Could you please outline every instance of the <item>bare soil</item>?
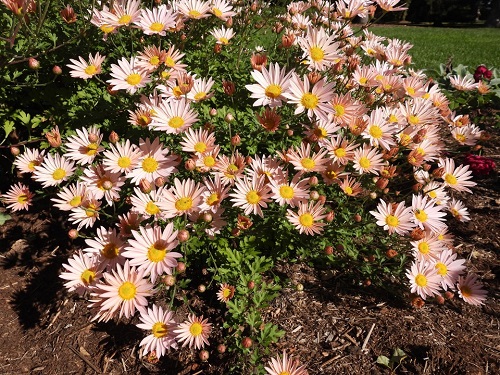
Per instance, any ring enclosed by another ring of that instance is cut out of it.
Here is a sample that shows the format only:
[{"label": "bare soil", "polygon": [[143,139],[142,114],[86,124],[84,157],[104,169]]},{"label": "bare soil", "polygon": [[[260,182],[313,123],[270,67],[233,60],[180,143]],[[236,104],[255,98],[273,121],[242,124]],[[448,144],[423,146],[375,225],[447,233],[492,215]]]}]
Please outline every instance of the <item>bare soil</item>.
[{"label": "bare soil", "polygon": [[[390,358],[396,348],[403,350],[407,356],[393,372],[399,374],[499,374],[500,369],[500,186],[497,171],[488,177],[476,180],[478,184],[466,199],[472,219],[469,223],[459,223],[451,228],[456,237],[457,248],[461,257],[467,259],[469,269],[477,273],[489,292],[487,303],[480,307],[471,306],[456,298],[441,305],[429,302],[420,308],[412,307],[409,295],[397,295],[373,286],[358,285],[337,279],[324,270],[317,270],[302,264],[279,264],[274,271],[290,279],[290,287],[283,289],[279,296],[265,312],[265,321],[273,321],[286,331],[286,335],[272,349],[273,354],[285,350],[306,364],[310,374],[388,374],[391,370],[376,363],[377,357],[383,355]],[[222,311],[212,307],[206,312],[214,323],[209,362],[200,362],[197,352],[187,349],[178,350],[154,364],[139,356],[138,344],[144,334],[128,322],[90,323],[91,313],[86,307],[87,302],[66,291],[60,278],[61,266],[75,250],[75,245],[68,239],[64,218],[46,202],[35,210],[17,215],[0,227],[0,374],[157,374],[229,374],[228,369],[236,361],[243,360],[230,353],[219,354],[215,348],[222,340]],[[484,155],[492,158],[500,166],[500,137],[498,129],[490,129],[491,139],[483,143]],[[191,304],[204,309],[202,302],[193,300]],[[292,286],[299,283],[305,287],[300,292]],[[185,297],[192,299],[198,298],[194,292]]]}]

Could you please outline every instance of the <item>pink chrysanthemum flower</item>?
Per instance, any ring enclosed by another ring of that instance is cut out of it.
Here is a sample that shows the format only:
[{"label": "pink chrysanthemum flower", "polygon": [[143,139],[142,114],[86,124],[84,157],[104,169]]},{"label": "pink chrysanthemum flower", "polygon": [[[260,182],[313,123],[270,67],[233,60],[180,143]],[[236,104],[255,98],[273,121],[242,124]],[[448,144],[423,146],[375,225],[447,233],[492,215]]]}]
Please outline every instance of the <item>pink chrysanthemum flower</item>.
[{"label": "pink chrysanthemum flower", "polygon": [[217,299],[222,302],[226,302],[230,300],[234,296],[235,292],[235,287],[226,283],[222,283],[224,284],[221,284],[217,293]]},{"label": "pink chrysanthemum flower", "polygon": [[105,170],[102,164],[98,164],[89,167],[85,169],[81,177],[81,181],[87,185],[87,192],[93,196],[97,200],[105,199],[109,206],[113,206],[114,203],[120,199],[120,194],[121,188],[125,183],[125,178],[119,173],[114,173],[108,170]]},{"label": "pink chrysanthemum flower", "polygon": [[302,142],[299,148],[295,147],[287,152],[287,157],[289,162],[294,166],[295,170],[302,172],[321,172],[325,169],[325,165],[329,162],[329,158],[325,157],[328,151],[322,148],[318,153],[312,152],[311,148],[311,144]]},{"label": "pink chrysanthemum flower", "polygon": [[[148,73],[151,73],[159,69],[165,61],[166,55],[166,51],[157,46],[146,46],[144,50],[138,53],[136,57],[135,64],[138,70],[143,70]],[[160,73],[163,75],[163,72]]]},{"label": "pink chrysanthemum flower", "polygon": [[114,144],[110,144],[110,150],[106,150],[103,154],[103,159],[102,161],[104,168],[112,173],[129,173],[132,169],[136,167],[141,156],[141,151],[135,144],[131,144],[128,139],[123,142]]},{"label": "pink chrysanthemum flower", "polygon": [[132,236],[132,230],[139,230],[141,223],[146,219],[141,215],[130,211],[123,215],[118,215],[118,221],[116,224],[119,229],[120,236],[124,238],[128,238]]},{"label": "pink chrysanthemum flower", "polygon": [[447,205],[447,210],[459,221],[463,222],[467,222],[471,220],[469,213],[467,208],[462,201],[458,200],[459,199],[452,198],[452,199]]},{"label": "pink chrysanthemum flower", "polygon": [[324,141],[323,145],[326,149],[333,162],[336,162],[341,165],[345,165],[354,158],[354,151],[358,145],[339,135],[335,136],[332,136],[328,141]]},{"label": "pink chrysanthemum flower", "polygon": [[133,57],[128,61],[124,56],[118,61],[118,65],[114,64],[111,65],[111,71],[110,75],[114,78],[105,81],[110,84],[112,90],[126,90],[128,93],[133,94],[140,88],[144,87],[151,82],[151,79],[146,71],[138,69],[135,62],[135,58]]},{"label": "pink chrysanthemum flower", "polygon": [[278,107],[282,105],[282,101],[285,100],[284,92],[286,93],[290,84],[290,79],[292,72],[286,73],[285,68],[281,69],[277,63],[269,65],[269,71],[266,67],[262,67],[261,71],[255,70],[251,73],[252,77],[258,83],[244,86],[251,92],[251,98],[257,99],[252,106],[263,106],[268,105],[271,107]]},{"label": "pink chrysanthemum flower", "polygon": [[205,152],[195,156],[194,159],[196,169],[202,173],[211,171],[217,164],[219,152],[220,152],[220,146],[215,145],[213,150]]},{"label": "pink chrysanthemum flower", "polygon": [[398,4],[402,1],[400,0],[374,0],[376,4],[386,12],[401,11],[408,9],[408,8],[404,6],[406,4],[402,3],[404,4],[398,6]]},{"label": "pink chrysanthemum flower", "polygon": [[148,9],[141,9],[140,18],[134,23],[147,35],[155,35],[166,36],[166,30],[175,28],[176,24],[176,17],[172,9],[168,9],[167,4],[162,4],[158,7],[154,7],[152,10]]},{"label": "pink chrysanthemum flower", "polygon": [[267,182],[282,178],[284,175],[284,171],[281,162],[274,157],[264,155],[261,157],[258,155],[253,156],[246,171],[248,177],[253,177],[254,175],[261,176],[265,176]]},{"label": "pink chrysanthemum flower", "polygon": [[464,264],[466,259],[457,259],[457,254],[449,249],[445,249],[440,253],[439,258],[434,260],[434,266],[437,270],[437,274],[441,277],[441,285],[444,290],[450,289],[454,289],[459,276],[461,275],[466,268]]},{"label": "pink chrysanthemum flower", "polygon": [[123,266],[119,265],[110,272],[103,273],[104,282],[97,283],[93,292],[90,306],[98,309],[97,313],[92,320],[107,321],[111,319],[119,309],[119,317],[123,316],[127,318],[132,317],[137,310],[142,312],[148,304],[146,297],[152,296],[155,291],[152,284],[144,278],[145,270],[138,270],[130,265],[127,260]]},{"label": "pink chrysanthemum flower", "polygon": [[444,223],[445,219],[446,213],[442,211],[442,207],[435,204],[434,200],[428,198],[428,196],[417,195],[413,195],[412,200],[412,206],[413,220],[416,225],[422,229],[429,230],[434,233],[437,233],[443,229],[447,225]]},{"label": "pink chrysanthemum flower", "polygon": [[95,55],[89,54],[89,61],[84,60],[80,55],[78,58],[79,60],[71,59],[69,60],[73,63],[66,66],[72,69],[70,72],[71,77],[75,78],[88,79],[92,77],[101,73],[101,66],[106,56],[101,56],[98,51]]},{"label": "pink chrysanthemum flower", "polygon": [[81,204],[81,205],[72,209],[69,217],[69,221],[75,224],[78,224],[77,229],[78,230],[85,227],[86,228],[92,227],[99,218],[99,213],[102,202],[92,197],[87,197]]},{"label": "pink chrysanthemum flower", "polygon": [[181,216],[185,214],[191,215],[192,214],[199,211],[199,207],[201,203],[203,194],[206,189],[204,186],[190,179],[180,180],[176,178],[174,180],[174,185],[168,190],[164,190],[165,205],[164,203],[165,217],[170,218],[177,216]]},{"label": "pink chrysanthemum flower", "polygon": [[326,164],[324,171],[320,172],[323,179],[323,182],[327,185],[338,184],[341,179],[342,178],[348,175],[348,173],[343,171],[345,170],[345,165],[341,165],[338,163],[331,160]]},{"label": "pink chrysanthemum flower", "polygon": [[32,200],[34,195],[27,186],[19,182],[18,184],[14,185],[4,194],[0,194],[0,200],[5,204],[7,204],[7,208],[13,211],[28,210],[29,206],[32,205]]},{"label": "pink chrysanthemum flower", "polygon": [[332,98],[329,103],[333,110],[329,116],[330,120],[342,126],[346,126],[350,123],[356,118],[361,117],[365,114],[367,110],[366,105],[358,100],[353,98],[349,91],[345,94],[334,93]]},{"label": "pink chrysanthemum flower", "polygon": [[457,75],[453,75],[449,77],[450,83],[452,87],[459,91],[472,91],[477,89],[478,85],[473,78],[474,77],[467,76],[461,77]]},{"label": "pink chrysanthemum flower", "polygon": [[487,294],[486,290],[482,289],[482,284],[478,280],[476,275],[470,273],[466,276],[459,276],[458,281],[456,286],[458,290],[459,296],[466,302],[473,305],[478,306],[483,304],[486,299]]},{"label": "pink chrysanthemum flower", "polygon": [[169,155],[169,148],[163,148],[159,138],[155,138],[152,143],[148,137],[146,140],[140,139],[140,143],[139,147],[142,155],[138,161],[138,165],[127,174],[126,177],[131,179],[131,182],[138,185],[142,179],[154,184],[155,179],[159,177],[166,178],[171,174],[177,171],[176,167],[178,164],[177,157],[173,155]]},{"label": "pink chrysanthemum flower", "polygon": [[88,247],[83,250],[85,252],[98,257],[103,266],[107,266],[107,269],[113,269],[118,264],[123,264],[125,260],[122,254],[125,244],[114,228],[107,229],[103,227],[101,227],[96,230],[97,235],[93,238],[86,239],[85,241]]},{"label": "pink chrysanthemum flower", "polygon": [[272,358],[268,363],[265,369],[268,375],[308,375],[305,365],[300,365],[299,361],[292,356],[288,356],[284,350],[282,357]]},{"label": "pink chrysanthemum flower", "polygon": [[66,271],[61,273],[59,277],[67,281],[64,285],[68,290],[69,292],[74,291],[81,296],[87,291],[91,291],[93,286],[99,281],[102,275],[102,265],[96,257],[83,253],[80,251],[68,259],[68,264],[64,263],[63,266]]},{"label": "pink chrysanthemum flower", "polygon": [[233,6],[228,1],[224,0],[213,0],[212,2],[211,0],[211,5],[210,12],[218,18],[222,20],[222,21],[226,21],[230,18],[236,15],[237,13],[233,11]]},{"label": "pink chrysanthemum flower", "polygon": [[308,138],[313,141],[317,141],[321,146],[328,142],[328,138],[333,136],[334,134],[338,133],[341,127],[334,123],[330,121],[325,121],[320,119],[320,120],[314,122],[311,127],[306,127],[304,134]]},{"label": "pink chrysanthemum flower", "polygon": [[214,180],[208,177],[203,179],[204,186],[206,188],[202,195],[202,202],[199,207],[200,212],[209,211],[215,213],[219,208],[222,201],[229,196],[230,186],[223,185],[219,175],[216,175]]},{"label": "pink chrysanthemum flower", "polygon": [[470,170],[468,165],[461,165],[455,168],[455,163],[453,159],[449,158],[439,159],[438,166],[444,168],[444,173],[442,177],[444,184],[454,190],[462,192],[466,192],[473,193],[469,188],[474,186],[477,184],[471,180],[472,176],[472,171]]},{"label": "pink chrysanthemum flower", "polygon": [[189,101],[184,98],[181,98],[177,100],[172,99],[163,101],[158,107],[154,107],[154,113],[152,117],[152,122],[148,125],[149,129],[160,131],[164,131],[168,134],[178,134],[183,132],[194,124],[198,119],[197,112],[191,108]]},{"label": "pink chrysanthemum flower", "polygon": [[180,327],[174,331],[177,335],[176,337],[178,341],[183,342],[183,347],[188,346],[191,348],[200,349],[209,344],[208,338],[211,332],[212,324],[208,323],[208,319],[203,319],[203,316],[197,318],[194,314],[190,314],[187,320],[177,326]]},{"label": "pink chrysanthemum flower", "polygon": [[229,40],[234,37],[235,34],[232,28],[227,28],[227,29],[223,26],[220,28],[214,28],[214,29],[210,31],[210,33],[216,40],[216,44],[228,45],[229,44]]},{"label": "pink chrysanthemum flower", "polygon": [[214,93],[210,91],[214,83],[213,79],[210,77],[206,78],[196,78],[194,81],[193,86],[190,91],[186,94],[187,100],[194,102],[200,102],[208,99],[212,97]]},{"label": "pink chrysanthemum flower", "polygon": [[89,128],[77,129],[76,132],[78,134],[69,136],[65,145],[67,151],[64,155],[65,157],[74,161],[81,165],[91,164],[97,155],[104,150],[104,147],[100,146],[103,136],[100,131],[96,126],[92,126]]},{"label": "pink chrysanthemum flower", "polygon": [[446,250],[446,244],[442,241],[440,241],[437,235],[432,233],[425,232],[425,234],[423,238],[417,241],[411,241],[410,243],[412,246],[412,251],[415,259],[420,262],[426,262],[424,261],[435,262],[437,258],[438,258],[442,251]]},{"label": "pink chrysanthemum flower", "polygon": [[437,181],[433,180],[425,185],[422,189],[422,192],[426,194],[430,198],[435,201],[436,205],[446,205],[449,199],[449,197],[445,189],[445,185]]},{"label": "pink chrysanthemum flower", "polygon": [[373,148],[368,145],[364,145],[363,147],[358,147],[355,151],[354,149],[353,162],[354,162],[353,166],[359,174],[370,173],[378,175],[384,164],[386,164],[381,153],[379,153],[377,149]]},{"label": "pink chrysanthemum flower", "polygon": [[163,193],[164,189],[160,188],[157,190],[153,189],[147,193],[142,192],[138,187],[134,187],[134,193],[130,195],[130,198],[132,206],[131,211],[139,214],[147,218],[153,217],[156,219],[164,218],[163,211],[165,207],[164,197]]},{"label": "pink chrysanthemum flower", "polygon": [[329,115],[334,112],[332,106],[327,104],[333,97],[334,86],[333,82],[327,83],[324,78],[315,83],[311,90],[311,85],[306,75],[302,81],[297,74],[292,74],[288,91],[284,93],[285,98],[289,99],[288,103],[297,105],[294,114],[299,114],[306,112],[309,118],[315,117],[328,122]]},{"label": "pink chrysanthemum flower", "polygon": [[86,198],[87,196],[86,189],[86,185],[78,180],[76,183],[66,186],[61,190],[57,193],[57,198],[51,198],[52,202],[57,203],[53,205],[63,211],[69,211],[76,207],[79,207]]},{"label": "pink chrysanthemum flower", "polygon": [[213,167],[214,171],[213,173],[220,176],[222,183],[229,185],[233,185],[236,180],[243,177],[243,172],[246,166],[245,161],[245,157],[237,151],[230,156],[222,155],[221,154],[218,158],[215,165]]},{"label": "pink chrysanthemum flower", "polygon": [[297,173],[290,182],[287,175],[285,175],[281,178],[271,180],[269,184],[273,195],[270,197],[281,206],[288,205],[293,208],[298,206],[302,203],[306,203],[309,197],[309,183],[308,179],[304,179],[300,180],[301,174]]},{"label": "pink chrysanthemum flower", "polygon": [[361,183],[356,180],[355,178],[347,176],[346,176],[338,183],[339,187],[343,190],[346,195],[351,196],[356,196],[362,193],[363,189]]},{"label": "pink chrysanthemum flower", "polygon": [[110,26],[117,27],[128,26],[132,24],[137,22],[141,14],[140,5],[140,0],[123,0],[121,1],[117,1],[113,3],[113,9],[110,11],[105,9],[100,13],[102,23],[109,24]]},{"label": "pink chrysanthemum flower", "polygon": [[438,109],[434,106],[432,102],[427,100],[423,98],[413,98],[412,100],[408,100],[403,103],[399,103],[400,110],[403,116],[406,120],[409,125],[420,128],[428,126],[435,126],[436,123],[440,123],[441,119]]},{"label": "pink chrysanthemum flower", "polygon": [[215,146],[215,134],[202,129],[193,130],[193,128],[189,128],[183,135],[183,141],[179,142],[182,147],[182,151],[193,153],[200,155],[204,153],[209,152],[213,150]]},{"label": "pink chrysanthemum flower", "polygon": [[173,223],[168,223],[163,230],[158,225],[144,227],[140,226],[139,231],[132,230],[133,240],[131,237],[128,241],[129,246],[126,247],[123,256],[130,259],[130,265],[137,266],[139,270],[145,269],[145,276],[150,276],[151,282],[155,283],[156,279],[165,273],[172,274],[172,269],[177,266],[177,258],[183,257],[181,253],[171,251],[179,244],[177,237],[178,230],[174,230]]},{"label": "pink chrysanthemum flower", "polygon": [[368,124],[362,134],[363,137],[369,140],[370,145],[388,150],[396,144],[394,137],[394,133],[396,132],[396,128],[390,123],[386,121],[385,114],[382,110],[376,109],[372,111],[369,117],[367,115],[367,122]]},{"label": "pink chrysanthemum flower", "polygon": [[411,207],[406,208],[404,202],[399,202],[398,204],[388,203],[381,199],[377,207],[377,211],[369,211],[377,220],[377,225],[381,226],[391,234],[396,233],[400,235],[404,235],[411,231],[414,226],[411,221],[412,220]]},{"label": "pink chrysanthemum flower", "polygon": [[338,60],[340,59],[339,42],[335,42],[337,35],[328,35],[324,28],[315,28],[311,26],[308,26],[306,36],[297,38],[297,42],[303,52],[302,58],[306,60],[310,70],[316,70],[321,71],[325,70]]},{"label": "pink chrysanthemum flower", "polygon": [[324,206],[319,202],[310,202],[308,203],[299,203],[297,213],[287,208],[287,218],[299,231],[299,233],[304,233],[309,235],[320,234],[327,223],[319,222],[326,217]]},{"label": "pink chrysanthemum flower", "polygon": [[251,213],[263,217],[262,207],[267,208],[267,203],[271,201],[270,187],[265,182],[265,177],[254,175],[253,178],[245,177],[236,180],[234,191],[230,194],[231,200],[234,204],[234,206],[239,207],[245,211],[243,212],[247,215]]},{"label": "pink chrysanthemum flower", "polygon": [[138,344],[143,348],[143,355],[154,352],[157,358],[164,356],[170,349],[177,349],[176,335],[174,331],[177,327],[174,317],[174,313],[168,309],[164,309],[160,306],[153,304],[152,308],[141,311],[140,316],[141,323],[136,325],[138,328],[152,332]]},{"label": "pink chrysanthemum flower", "polygon": [[26,148],[23,154],[18,155],[13,163],[19,170],[22,173],[32,173],[35,171],[35,167],[40,165],[42,162],[45,154],[45,150],[34,149]]},{"label": "pink chrysanthemum flower", "polygon": [[432,297],[440,292],[441,278],[437,273],[437,271],[433,264],[434,263],[416,261],[412,263],[411,268],[406,273],[411,285],[411,292],[419,295],[424,300],[428,297]]},{"label": "pink chrysanthemum flower", "polygon": [[190,19],[198,19],[210,17],[210,3],[202,0],[180,0],[177,4],[178,12]]},{"label": "pink chrysanthemum flower", "polygon": [[74,162],[58,154],[46,154],[41,165],[35,167],[35,171],[32,176],[34,180],[41,183],[43,187],[56,186],[69,179],[76,169]]}]

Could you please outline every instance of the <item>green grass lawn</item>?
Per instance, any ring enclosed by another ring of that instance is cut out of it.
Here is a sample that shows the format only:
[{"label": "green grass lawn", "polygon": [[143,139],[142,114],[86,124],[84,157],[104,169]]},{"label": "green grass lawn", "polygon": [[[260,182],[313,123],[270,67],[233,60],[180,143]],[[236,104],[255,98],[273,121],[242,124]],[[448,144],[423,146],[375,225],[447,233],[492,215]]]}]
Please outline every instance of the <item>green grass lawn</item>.
[{"label": "green grass lawn", "polygon": [[446,63],[451,56],[454,67],[460,64],[468,66],[472,71],[478,64],[484,64],[488,67],[500,69],[500,29],[488,28],[449,28],[402,26],[374,26],[369,29],[377,35],[405,40],[414,45],[410,52],[415,67],[419,69],[438,69],[440,63]]}]

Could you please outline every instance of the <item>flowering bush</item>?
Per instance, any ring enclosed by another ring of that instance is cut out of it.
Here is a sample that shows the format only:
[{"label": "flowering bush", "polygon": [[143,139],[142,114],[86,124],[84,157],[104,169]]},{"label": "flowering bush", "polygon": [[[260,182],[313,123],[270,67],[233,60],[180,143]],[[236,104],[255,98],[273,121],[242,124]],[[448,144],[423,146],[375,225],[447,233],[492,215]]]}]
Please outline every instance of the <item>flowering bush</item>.
[{"label": "flowering bush", "polygon": [[[2,109],[5,133],[21,143],[12,148],[16,156],[14,164],[22,179],[1,197],[12,211],[30,209],[38,195],[48,195],[56,208],[68,215],[71,237],[82,248],[65,263],[61,276],[67,288],[87,298],[95,321],[138,318],[137,326],[149,334],[140,343],[142,354],[151,360],[183,346],[199,350],[209,345],[214,323],[206,311],[180,296],[212,293],[224,314],[222,327],[229,350],[245,354],[235,368],[272,373],[287,371],[305,372],[304,367],[288,360],[287,353],[264,368],[259,359],[284,332],[261,317],[261,312],[287,282],[269,272],[277,262],[307,261],[314,265],[341,270],[356,282],[401,282],[422,299],[440,297],[445,291],[457,292],[467,303],[482,305],[486,293],[475,276],[468,274],[447,230],[450,220],[470,221],[467,209],[455,193],[470,193],[474,183],[469,165],[458,165],[445,154],[447,139],[470,148],[480,139],[481,131],[450,110],[448,98],[423,72],[411,70],[410,43],[376,36],[365,27],[355,32],[351,22],[357,17],[369,19],[378,5],[384,12],[405,9],[392,0],[291,3],[283,13],[274,15],[268,5],[257,2],[183,0],[151,5],[131,0],[93,6],[80,1],[78,13],[70,6],[58,11],[63,23],[48,23],[54,7],[27,0],[2,0],[10,9],[10,36],[2,41],[12,59],[2,78],[14,85],[50,89],[40,108],[20,108],[11,100]],[[33,31],[54,41],[54,46],[28,44]],[[42,67],[53,62],[51,86]],[[184,304],[192,313],[178,317],[176,311]],[[34,129],[50,129],[42,142]],[[29,71],[16,67],[27,61]],[[209,352],[199,352],[205,361]]]}]

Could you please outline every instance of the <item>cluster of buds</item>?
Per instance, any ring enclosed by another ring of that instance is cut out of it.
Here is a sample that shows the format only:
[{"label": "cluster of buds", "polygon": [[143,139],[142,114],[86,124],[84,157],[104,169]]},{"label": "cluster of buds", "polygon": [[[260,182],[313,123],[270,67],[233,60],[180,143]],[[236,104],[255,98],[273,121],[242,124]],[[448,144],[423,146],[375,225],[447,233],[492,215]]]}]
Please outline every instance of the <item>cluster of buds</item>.
[{"label": "cluster of buds", "polygon": [[483,65],[479,65],[476,69],[473,75],[475,82],[478,82],[484,79],[489,81],[492,77],[492,71],[487,68],[487,67]]},{"label": "cluster of buds", "polygon": [[496,169],[496,165],[493,159],[485,157],[478,155],[468,154],[464,159],[464,164],[469,165],[470,169],[475,176],[487,176]]}]

